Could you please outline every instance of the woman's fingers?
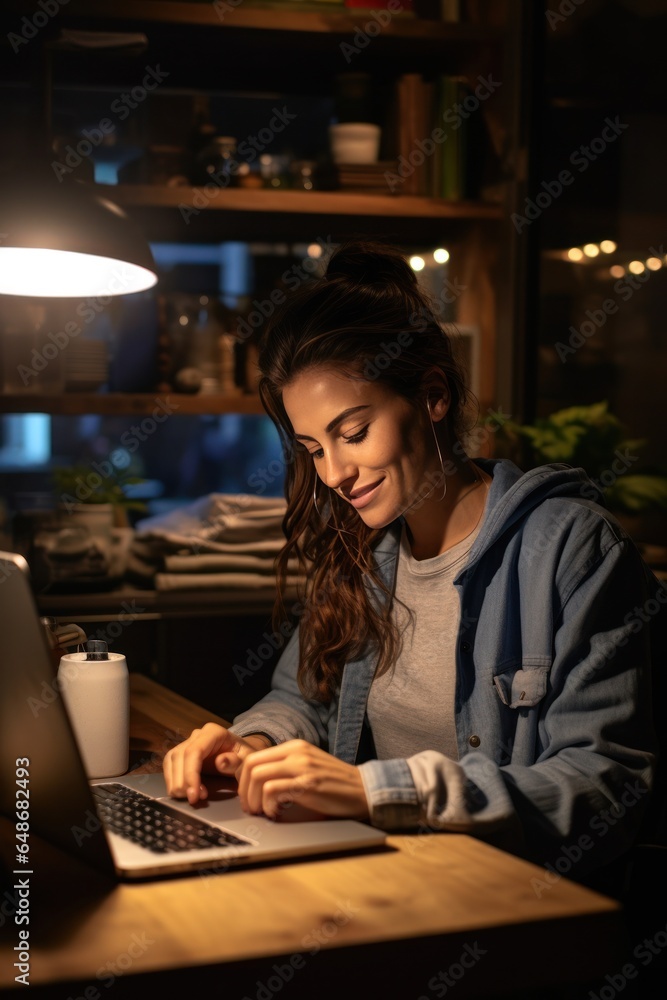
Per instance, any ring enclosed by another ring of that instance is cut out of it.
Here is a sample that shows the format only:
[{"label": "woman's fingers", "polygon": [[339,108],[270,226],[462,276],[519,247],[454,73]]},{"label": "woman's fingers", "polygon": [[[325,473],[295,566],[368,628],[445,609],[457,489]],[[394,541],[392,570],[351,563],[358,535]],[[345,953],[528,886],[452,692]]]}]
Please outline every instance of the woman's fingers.
[{"label": "woman's fingers", "polygon": [[201,730],[195,729],[187,740],[173,748],[166,754],[163,763],[163,771],[168,793],[173,796],[178,797],[185,797],[184,768],[184,748],[188,744],[200,734]]},{"label": "woman's fingers", "polygon": [[229,751],[239,741],[223,727],[210,723],[199,729],[193,730],[189,738],[168,752],[164,759],[163,770],[168,793],[174,798],[186,798],[192,804],[207,796],[207,791],[200,779],[206,764],[211,764],[215,767],[215,761],[222,751]]},{"label": "woman's fingers", "polygon": [[308,808],[312,807],[308,799],[307,790],[298,778],[289,777],[281,779],[273,779],[264,783],[261,789],[261,812],[271,819],[277,819],[297,801]]},{"label": "woman's fingers", "polygon": [[251,783],[257,784],[257,769],[266,764],[274,769],[287,758],[294,759],[295,748],[310,746],[303,741],[294,740],[263,750],[258,751],[247,758],[237,772],[238,792],[243,808],[255,812],[259,811],[257,804],[257,795],[253,794],[252,805],[249,799],[249,791]]},{"label": "woman's fingers", "polygon": [[188,739],[168,752],[164,760],[163,769],[168,793],[175,798],[186,798],[192,805],[207,796],[207,790],[201,779],[203,772],[210,771],[238,776],[240,802],[246,811],[275,817],[290,803],[298,800],[303,806],[323,814],[364,818],[368,816],[368,808],[359,770],[301,739],[261,749],[217,724],[208,723],[200,729],[194,730]]},{"label": "woman's fingers", "polygon": [[359,769],[302,740],[293,740],[252,754],[245,760],[238,775],[241,804],[246,811],[257,814],[263,812],[274,818],[289,803],[297,801],[307,808],[325,815],[368,818],[369,813],[367,800]]},{"label": "woman's fingers", "polygon": [[243,807],[252,813],[259,813],[263,811],[265,785],[278,781],[289,781],[292,799],[303,798],[305,792],[312,788],[314,781],[313,777],[304,773],[297,757],[287,757],[280,761],[257,765],[253,767],[246,791],[241,797]]}]

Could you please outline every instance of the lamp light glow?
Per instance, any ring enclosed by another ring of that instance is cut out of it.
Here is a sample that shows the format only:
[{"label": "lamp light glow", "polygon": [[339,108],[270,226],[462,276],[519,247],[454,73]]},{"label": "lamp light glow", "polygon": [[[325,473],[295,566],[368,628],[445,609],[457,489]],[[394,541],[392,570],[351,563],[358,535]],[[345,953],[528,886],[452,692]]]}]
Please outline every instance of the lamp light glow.
[{"label": "lamp light glow", "polygon": [[0,293],[19,296],[42,297],[101,297],[123,295],[148,289],[157,283],[157,275],[146,268],[116,259],[63,250],[0,246]]},{"label": "lamp light glow", "polygon": [[0,187],[0,217],[4,236],[0,245],[0,294],[18,296],[75,298],[125,295],[149,289],[157,283],[157,270],[149,244],[134,222],[115,204],[99,196],[80,182],[58,185],[43,175],[37,174],[24,181],[4,178]]}]

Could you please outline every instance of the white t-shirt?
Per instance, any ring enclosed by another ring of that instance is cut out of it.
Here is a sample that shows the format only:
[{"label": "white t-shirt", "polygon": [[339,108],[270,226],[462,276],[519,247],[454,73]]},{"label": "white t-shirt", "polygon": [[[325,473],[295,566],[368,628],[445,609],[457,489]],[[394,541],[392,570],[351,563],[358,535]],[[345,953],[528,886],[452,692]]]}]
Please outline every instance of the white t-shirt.
[{"label": "white t-shirt", "polygon": [[[437,750],[458,761],[455,721],[456,644],[460,619],[460,600],[453,581],[465,564],[470,550],[481,528],[481,521],[472,533],[447,551],[433,558],[417,560],[412,556],[404,525],[400,543],[393,613],[402,635],[402,646],[397,659],[387,672],[375,678],[370,689],[367,711],[378,759],[406,758],[424,750]],[[412,623],[400,602],[413,611]]]}]

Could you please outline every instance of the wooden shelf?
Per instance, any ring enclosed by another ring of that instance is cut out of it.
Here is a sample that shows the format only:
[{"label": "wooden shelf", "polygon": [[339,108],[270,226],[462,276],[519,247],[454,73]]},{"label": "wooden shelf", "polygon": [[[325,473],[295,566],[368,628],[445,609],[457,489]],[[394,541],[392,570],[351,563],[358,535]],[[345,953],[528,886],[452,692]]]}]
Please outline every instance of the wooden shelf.
[{"label": "wooden shelf", "polygon": [[[272,579],[260,590],[213,588],[209,589],[156,591],[126,582],[111,590],[93,590],[37,593],[36,600],[40,613],[83,624],[90,621],[117,620],[124,603],[133,607],[133,621],[200,616],[232,616],[262,614],[270,615],[275,601],[276,588]],[[285,601],[295,601],[299,594],[294,586],[289,586],[283,595]]]},{"label": "wooden shelf", "polygon": [[258,396],[250,394],[241,394],[237,396],[227,396],[210,394],[200,395],[191,395],[175,393],[153,393],[137,394],[115,393],[73,393],[51,394],[3,394],[0,398],[0,413],[47,413],[55,415],[77,415],[96,414],[108,416],[150,416],[157,407],[160,414],[169,413],[176,415],[216,415],[228,413],[249,414],[265,414]]},{"label": "wooden shelf", "polygon": [[124,207],[172,208],[198,208],[203,197],[205,204],[199,211],[249,212],[329,215],[334,216],[346,215],[368,217],[392,215],[399,218],[482,219],[501,219],[504,212],[499,204],[488,202],[459,202],[427,197],[375,194],[340,191],[257,190],[238,188],[221,188],[214,190],[185,186],[128,185],[95,185],[97,192]]},{"label": "wooden shelf", "polygon": [[[342,9],[315,10],[313,5],[307,10],[243,5],[218,13],[213,3],[192,3],[152,0],[108,0],[71,0],[63,14],[94,19],[121,20],[225,29],[296,32],[302,34],[329,34],[352,35],[369,21],[375,21],[369,8],[359,8],[354,11]],[[495,30],[475,25],[422,19],[399,13],[392,15],[387,24],[382,25],[381,34],[386,38],[435,40],[440,44],[444,41],[478,43],[495,39],[500,36]]]},{"label": "wooden shelf", "polygon": [[[231,86],[235,89],[289,92],[329,92],[333,78],[340,72],[362,68],[380,80],[401,71],[428,72],[464,72],[481,50],[498,49],[502,43],[502,30],[493,26],[422,19],[398,12],[380,26],[371,8],[345,9],[322,4],[281,9],[249,6],[246,2],[218,11],[213,3],[162,2],[153,0],[71,0],[58,12],[58,20],[66,29],[140,33],[146,35],[147,48],[130,61],[135,74],[155,60],[169,72],[168,87],[219,90]],[[87,85],[94,81],[119,86],[118,68],[112,76],[115,61],[104,57],[93,60],[56,40],[50,46],[59,57],[57,78],[61,83]],[[134,77],[129,72],[124,85],[130,85]],[[10,67],[14,60],[4,60]]]},{"label": "wooden shelf", "polygon": [[436,198],[337,191],[253,190],[240,188],[209,191],[187,186],[136,185],[96,185],[97,192],[127,210],[154,242],[219,242],[223,240],[298,241],[311,242],[318,236],[336,241],[367,232],[418,245],[447,238],[454,239],[474,221],[496,223],[505,217],[504,207],[496,203],[446,201]]}]

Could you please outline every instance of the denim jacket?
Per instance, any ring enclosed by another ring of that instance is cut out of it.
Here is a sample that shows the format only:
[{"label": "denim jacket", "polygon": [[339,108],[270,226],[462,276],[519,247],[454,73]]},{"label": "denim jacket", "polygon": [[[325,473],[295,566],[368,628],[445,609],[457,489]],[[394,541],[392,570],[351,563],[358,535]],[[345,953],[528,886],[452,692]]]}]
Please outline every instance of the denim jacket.
[{"label": "denim jacket", "polygon": [[[320,746],[346,762],[359,765],[374,824],[388,830],[428,829],[470,833],[536,862],[572,872],[574,878],[619,856],[636,839],[654,776],[656,741],[652,720],[648,625],[655,601],[656,581],[623,529],[602,505],[597,487],[581,470],[554,463],[524,473],[508,460],[477,460],[478,465],[493,476],[483,523],[465,566],[453,581],[460,598],[461,614],[456,656],[456,721],[459,761],[427,748],[408,759],[376,760],[366,717],[366,704],[376,665],[372,654],[346,664],[337,696],[327,705],[304,699],[297,685],[298,630],[293,634],[275,669],[271,691],[251,709],[234,718],[233,729],[239,736],[261,731],[278,743],[298,737]],[[375,550],[376,566],[391,590],[395,575],[402,518],[389,527]]]}]

